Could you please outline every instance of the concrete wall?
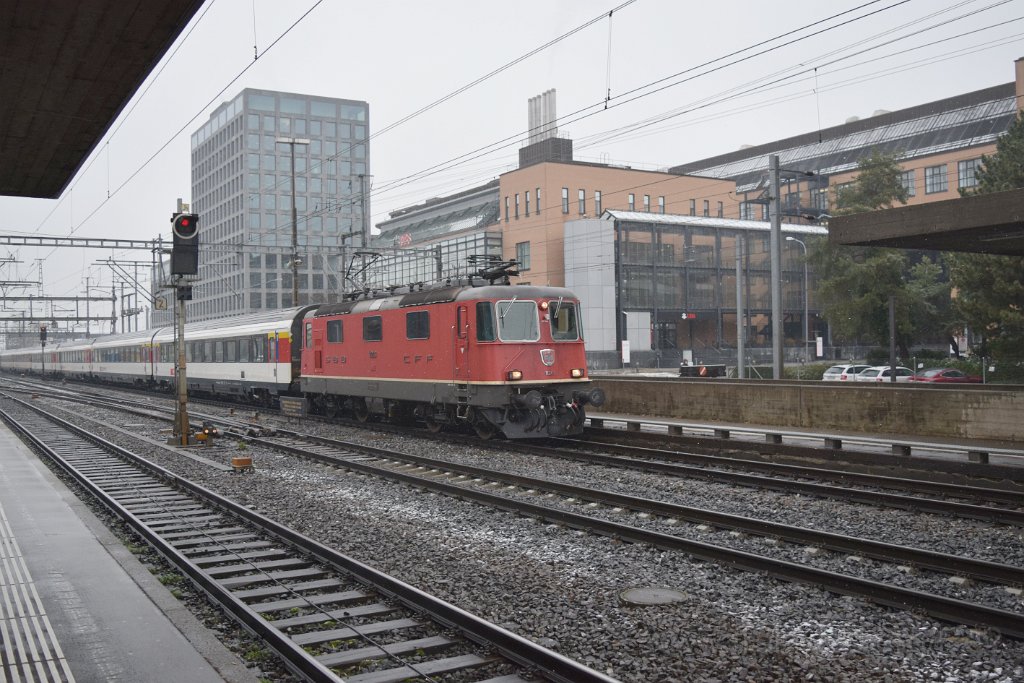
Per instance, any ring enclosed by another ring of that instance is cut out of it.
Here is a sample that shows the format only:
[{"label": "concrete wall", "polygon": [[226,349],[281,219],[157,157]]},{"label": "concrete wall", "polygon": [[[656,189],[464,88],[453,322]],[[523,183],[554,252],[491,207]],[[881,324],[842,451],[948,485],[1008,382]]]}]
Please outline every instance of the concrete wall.
[{"label": "concrete wall", "polygon": [[686,420],[763,425],[839,432],[947,438],[966,438],[1024,442],[1024,391],[1019,387],[1012,389],[995,389],[985,386],[952,388],[869,385],[852,385],[824,382],[745,382],[740,380],[624,379],[595,375],[594,382],[606,392],[607,402],[596,412],[619,413]]}]

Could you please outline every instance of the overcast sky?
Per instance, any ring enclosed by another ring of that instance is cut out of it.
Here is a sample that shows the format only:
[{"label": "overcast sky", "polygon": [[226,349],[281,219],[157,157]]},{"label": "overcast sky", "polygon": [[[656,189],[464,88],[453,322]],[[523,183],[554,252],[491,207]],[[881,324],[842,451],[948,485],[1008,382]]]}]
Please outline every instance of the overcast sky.
[{"label": "overcast sky", "polygon": [[[105,137],[59,201],[0,198],[0,234],[149,239],[171,236],[169,219],[177,197],[190,200],[189,138],[216,106],[248,87],[363,100],[370,104],[372,223],[386,219],[389,211],[486,182],[514,167],[527,127],[527,99],[556,88],[560,133],[573,139],[576,159],[659,169],[838,124],[853,116],[864,117],[1012,81],[1014,60],[1022,55],[1024,0],[827,2],[698,2],[679,0],[525,0],[511,3],[465,0],[343,2],[339,0],[208,0]],[[83,249],[42,250],[4,247],[23,262],[7,269],[5,279],[38,279],[34,258],[43,258],[44,294],[55,296],[83,295],[85,278],[110,283],[110,269],[93,263],[111,257],[146,261],[149,254]],[[381,130],[512,62],[517,63],[389,131]],[[414,181],[419,174],[437,166],[445,169]]]}]

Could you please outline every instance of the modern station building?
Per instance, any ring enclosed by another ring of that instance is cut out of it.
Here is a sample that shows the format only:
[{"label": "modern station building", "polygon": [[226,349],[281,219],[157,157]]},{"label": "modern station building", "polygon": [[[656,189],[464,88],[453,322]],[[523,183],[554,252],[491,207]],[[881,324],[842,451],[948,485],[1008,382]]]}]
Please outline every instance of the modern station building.
[{"label": "modern station building", "polygon": [[[769,155],[778,154],[783,168],[814,175],[785,174],[779,189],[784,225],[782,272],[785,354],[791,359],[804,358],[822,337],[825,357],[831,357],[830,338],[815,296],[815,276],[803,259],[808,240],[827,235],[826,222],[839,194],[856,176],[859,161],[875,151],[899,155],[910,205],[948,199],[976,185],[975,170],[1013,120],[1024,97],[1024,61],[1015,62],[1016,81],[893,112],[878,111],[863,119],[853,117],[844,124],[680,165],[659,172],[573,161],[572,141],[558,136],[552,106],[530,107],[530,141],[520,150],[518,167],[483,186],[402,209],[380,224],[375,245],[419,249],[429,261],[419,274],[467,272],[474,269],[455,245],[479,245],[477,253],[496,254],[520,262],[519,284],[567,285],[584,299],[584,324],[593,367],[615,367],[622,364],[669,367],[685,359],[707,363],[735,361],[738,333],[752,359],[771,357],[768,230]],[[739,302],[737,309],[736,259],[737,243],[741,242]],[[386,258],[379,271],[382,282],[389,278]]]},{"label": "modern station building", "polygon": [[[365,246],[369,227],[369,107],[367,102],[245,88],[239,95],[218,107],[191,137],[192,210],[200,215],[201,268],[186,310],[189,322],[316,302],[336,301],[341,289],[345,248]],[[293,301],[292,253],[298,254],[298,302]],[[173,305],[154,316],[154,324],[169,324],[173,319]],[[293,214],[297,237],[293,246]]]}]

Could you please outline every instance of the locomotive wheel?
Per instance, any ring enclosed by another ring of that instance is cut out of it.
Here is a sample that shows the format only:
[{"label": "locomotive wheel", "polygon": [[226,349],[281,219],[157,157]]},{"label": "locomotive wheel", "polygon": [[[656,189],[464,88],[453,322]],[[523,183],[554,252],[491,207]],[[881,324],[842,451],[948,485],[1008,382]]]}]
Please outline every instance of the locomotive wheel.
[{"label": "locomotive wheel", "polygon": [[353,401],[353,410],[356,420],[362,423],[368,422],[370,417],[370,412],[365,399],[357,399]]},{"label": "locomotive wheel", "polygon": [[324,409],[324,413],[327,417],[331,419],[335,419],[338,415],[338,405],[334,398],[328,398],[325,402]]},{"label": "locomotive wheel", "polygon": [[476,415],[472,423],[473,428],[477,435],[482,440],[490,440],[498,431],[496,426],[481,415]]},{"label": "locomotive wheel", "polygon": [[432,434],[436,434],[440,432],[442,427],[441,423],[435,420],[430,415],[424,418],[427,431]]},{"label": "locomotive wheel", "polygon": [[481,421],[474,423],[473,427],[478,437],[482,440],[490,440],[497,432],[497,427],[489,422],[481,420]]}]

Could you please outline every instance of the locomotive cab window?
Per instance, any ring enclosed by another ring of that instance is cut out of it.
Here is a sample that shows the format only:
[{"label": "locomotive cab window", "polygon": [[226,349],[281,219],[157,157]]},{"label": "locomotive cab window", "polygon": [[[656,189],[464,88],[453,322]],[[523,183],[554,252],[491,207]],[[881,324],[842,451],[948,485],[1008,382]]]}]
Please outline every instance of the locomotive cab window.
[{"label": "locomotive cab window", "polygon": [[329,343],[343,343],[343,320],[329,320],[326,325],[327,341]]},{"label": "locomotive cab window", "polygon": [[551,332],[552,339],[558,341],[575,341],[580,339],[577,307],[575,303],[569,303],[557,300],[549,303]]},{"label": "locomotive cab window", "polygon": [[491,342],[497,339],[495,331],[493,306],[491,302],[478,302],[476,305],[476,337],[478,341],[482,341]]},{"label": "locomotive cab window", "polygon": [[407,339],[429,339],[429,311],[414,311],[406,314],[406,328]]},{"label": "locomotive cab window", "polygon": [[363,331],[363,341],[382,341],[382,320],[380,316],[369,316],[362,319]]},{"label": "locomotive cab window", "polygon": [[309,349],[313,349],[313,326],[311,322],[307,322],[305,325],[305,331],[304,348]]},{"label": "locomotive cab window", "polygon": [[533,301],[522,301],[513,299],[497,301],[495,306],[498,314],[498,338],[503,341],[537,341],[539,337],[539,322],[537,304]]}]

